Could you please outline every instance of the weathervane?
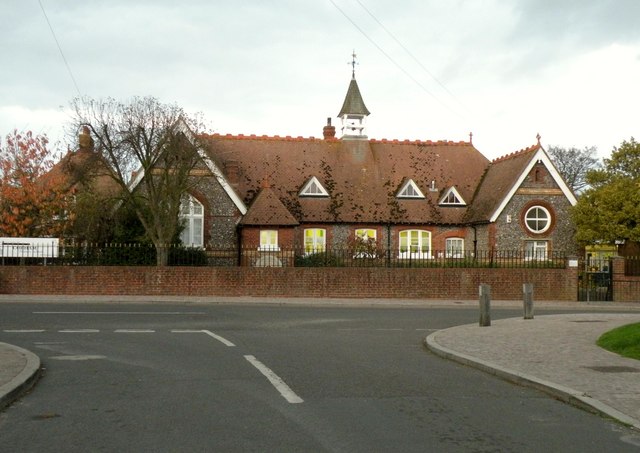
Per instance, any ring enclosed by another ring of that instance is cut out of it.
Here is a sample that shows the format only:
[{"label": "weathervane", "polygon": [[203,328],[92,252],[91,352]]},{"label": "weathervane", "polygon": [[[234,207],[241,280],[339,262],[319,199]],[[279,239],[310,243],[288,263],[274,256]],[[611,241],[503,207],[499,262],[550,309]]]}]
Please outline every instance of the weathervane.
[{"label": "weathervane", "polygon": [[356,58],[357,56],[355,52],[355,50],[353,50],[352,57],[352,61],[347,63],[348,65],[349,63],[352,67],[352,77],[355,78],[355,67],[358,63],[356,62]]}]

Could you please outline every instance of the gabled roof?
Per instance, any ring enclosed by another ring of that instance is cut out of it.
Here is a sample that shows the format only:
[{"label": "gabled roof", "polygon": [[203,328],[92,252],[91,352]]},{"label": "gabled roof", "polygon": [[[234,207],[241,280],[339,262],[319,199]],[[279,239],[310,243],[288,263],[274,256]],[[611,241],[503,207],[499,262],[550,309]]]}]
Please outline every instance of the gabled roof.
[{"label": "gabled roof", "polygon": [[43,180],[58,178],[65,184],[67,190],[73,190],[90,185],[97,195],[108,197],[116,196],[120,192],[121,188],[110,175],[111,171],[100,155],[90,147],[81,147],[75,151],[68,151],[46,174],[42,176]]},{"label": "gabled roof", "polygon": [[347,93],[338,117],[341,117],[346,114],[352,114],[368,116],[370,113],[366,107],[362,98],[362,97],[354,75],[350,82]]},{"label": "gabled roof", "polygon": [[[432,224],[461,224],[467,207],[439,207],[440,191],[426,191],[424,199],[398,199],[396,194],[402,183],[411,178],[421,188],[431,187],[432,180],[440,188],[455,186],[464,200],[471,201],[489,162],[470,142],[373,140],[345,141],[304,138],[231,135],[214,134],[203,138],[209,141],[208,155],[218,168],[225,168],[225,163],[232,161],[241,169],[234,184],[235,191],[245,204],[251,203],[260,189],[260,182],[265,174],[269,174],[271,189],[282,203],[298,222],[310,223],[317,222]],[[299,190],[313,177],[317,177],[328,192],[329,197],[300,197]]]},{"label": "gabled roof", "polygon": [[250,225],[259,226],[294,226],[299,224],[297,220],[290,213],[270,187],[264,187],[257,195],[248,209],[246,214],[239,223],[246,226]]},{"label": "gabled roof", "polygon": [[542,162],[549,172],[554,181],[572,205],[577,203],[575,196],[564,181],[541,145],[537,144],[494,160],[487,169],[466,219],[471,222],[487,221],[495,222],[537,162]]},{"label": "gabled roof", "polygon": [[468,220],[472,222],[488,221],[492,217],[499,205],[511,198],[506,196],[511,191],[538,149],[539,145],[533,146],[494,160],[488,168],[468,213]]},{"label": "gabled roof", "polygon": [[[246,214],[247,210],[246,206],[241,199],[228,182],[221,171],[218,167],[215,162],[211,160],[210,156],[199,147],[198,148],[198,153],[203,162],[235,205],[242,215]],[[184,121],[180,120],[178,128],[187,138],[194,145],[196,141],[193,133]],[[133,191],[138,186],[145,176],[144,170],[140,169],[134,176],[129,183],[129,190]]]}]

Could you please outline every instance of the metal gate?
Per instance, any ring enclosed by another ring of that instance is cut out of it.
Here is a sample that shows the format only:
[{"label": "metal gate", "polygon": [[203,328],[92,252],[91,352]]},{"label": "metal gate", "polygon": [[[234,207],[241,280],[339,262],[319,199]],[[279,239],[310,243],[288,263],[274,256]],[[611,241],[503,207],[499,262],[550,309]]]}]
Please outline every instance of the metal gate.
[{"label": "metal gate", "polygon": [[612,262],[610,258],[596,259],[589,257],[579,263],[580,268],[578,286],[578,301],[613,301],[612,273]]}]

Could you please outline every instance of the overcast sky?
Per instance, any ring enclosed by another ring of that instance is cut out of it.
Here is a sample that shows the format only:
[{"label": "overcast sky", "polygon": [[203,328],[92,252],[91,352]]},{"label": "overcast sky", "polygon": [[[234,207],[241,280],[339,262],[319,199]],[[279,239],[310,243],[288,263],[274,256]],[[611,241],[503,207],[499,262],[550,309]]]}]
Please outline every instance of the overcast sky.
[{"label": "overcast sky", "polygon": [[468,140],[472,131],[474,145],[490,159],[533,145],[539,132],[544,146],[597,146],[600,156],[608,156],[613,148],[633,136],[640,137],[640,0],[249,0],[222,1],[216,0],[2,0],[0,7],[0,135],[15,129],[46,133],[65,150],[69,141],[61,132],[68,122],[69,102],[76,96],[127,98],[150,95],[168,103],[176,103],[190,113],[201,112],[212,131],[220,133],[320,137],[328,116],[336,120],[351,77],[351,53],[357,52],[356,78],[370,114],[366,132],[371,139]]}]

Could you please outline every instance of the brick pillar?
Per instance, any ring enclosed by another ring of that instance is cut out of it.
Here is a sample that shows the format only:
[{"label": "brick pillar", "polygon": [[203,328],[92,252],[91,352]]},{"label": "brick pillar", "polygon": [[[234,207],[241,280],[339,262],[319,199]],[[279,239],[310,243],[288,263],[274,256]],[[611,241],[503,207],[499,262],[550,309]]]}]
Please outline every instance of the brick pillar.
[{"label": "brick pillar", "polygon": [[614,302],[627,301],[627,284],[622,283],[625,279],[625,261],[624,257],[616,256],[611,258],[612,265],[611,282],[611,288]]}]

